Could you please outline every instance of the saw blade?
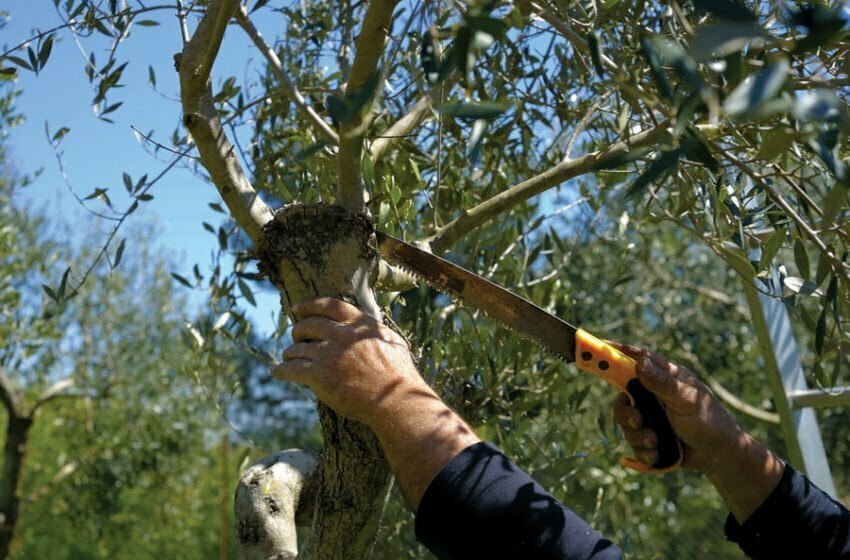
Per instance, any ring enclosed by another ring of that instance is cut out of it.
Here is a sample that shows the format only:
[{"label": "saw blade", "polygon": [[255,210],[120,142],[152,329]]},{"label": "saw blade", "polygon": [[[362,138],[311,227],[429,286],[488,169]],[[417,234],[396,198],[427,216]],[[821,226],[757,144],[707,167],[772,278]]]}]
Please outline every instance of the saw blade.
[{"label": "saw blade", "polygon": [[486,279],[442,258],[381,232],[376,232],[379,250],[384,259],[411,272],[436,289],[447,294],[469,306],[484,312],[520,334],[533,340],[565,361],[572,363],[575,359],[575,335],[577,328],[548,312],[526,299]]}]

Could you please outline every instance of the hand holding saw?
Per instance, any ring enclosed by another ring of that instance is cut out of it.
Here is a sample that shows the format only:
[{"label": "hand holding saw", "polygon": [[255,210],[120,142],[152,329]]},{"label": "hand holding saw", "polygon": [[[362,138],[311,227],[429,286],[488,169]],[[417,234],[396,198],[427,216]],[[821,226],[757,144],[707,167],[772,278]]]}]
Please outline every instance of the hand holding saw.
[{"label": "hand holding saw", "polygon": [[597,337],[558,318],[531,302],[480,276],[437,256],[381,232],[376,232],[379,251],[385,260],[413,272],[431,286],[461,301],[465,304],[485,312],[511,329],[531,338],[567,363],[575,363],[579,369],[599,377],[627,394],[635,407],[642,413],[645,427],[653,430],[658,438],[658,461],[649,467],[633,458],[623,458],[622,463],[637,470],[656,472],[668,472],[679,467],[683,459],[682,443],[676,435],[658,399],[641,384],[637,377],[635,360]]}]

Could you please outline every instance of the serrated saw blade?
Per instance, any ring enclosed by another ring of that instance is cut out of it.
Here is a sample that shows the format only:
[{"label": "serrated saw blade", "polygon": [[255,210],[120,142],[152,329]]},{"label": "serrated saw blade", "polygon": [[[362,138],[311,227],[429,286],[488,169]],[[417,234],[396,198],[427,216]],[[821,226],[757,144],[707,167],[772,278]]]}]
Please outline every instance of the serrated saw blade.
[{"label": "serrated saw blade", "polygon": [[384,259],[393,264],[409,270],[434,288],[445,293],[469,306],[480,310],[522,335],[530,338],[565,361],[572,363],[575,359],[575,341],[576,327],[549,313],[533,303],[484,278],[446,260],[384,233],[376,232],[379,250]]}]

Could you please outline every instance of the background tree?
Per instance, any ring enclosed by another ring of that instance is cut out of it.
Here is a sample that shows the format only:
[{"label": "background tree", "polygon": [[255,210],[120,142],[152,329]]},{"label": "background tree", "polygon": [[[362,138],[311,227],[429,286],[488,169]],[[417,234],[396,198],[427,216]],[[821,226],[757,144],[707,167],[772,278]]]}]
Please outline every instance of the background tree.
[{"label": "background tree", "polygon": [[[155,233],[151,225],[133,224],[132,237],[138,242],[124,255],[116,253],[98,264],[100,232],[82,216],[72,227],[56,217],[24,207],[20,198],[32,179],[19,174],[6,158],[5,143],[0,146],[0,301],[0,390],[4,436],[3,474],[0,480],[0,558],[148,558],[159,555],[175,558],[204,558],[236,551],[230,504],[238,466],[248,452],[230,443],[230,428],[222,419],[232,406],[228,395],[254,364],[246,354],[212,339],[201,345],[192,335],[189,346],[182,340],[189,303],[175,290],[167,270],[173,266],[154,244]],[[5,142],[9,128],[21,119],[13,107],[17,92],[5,87],[0,104],[0,137]],[[59,269],[64,279],[55,291],[48,284]],[[196,319],[193,324],[212,327],[216,316]],[[227,508],[225,520],[216,514],[223,494]],[[82,284],[72,295],[70,286]]]},{"label": "background tree", "polygon": [[[848,290],[846,149],[847,31],[840,2],[789,7],[777,2],[568,3],[536,2],[461,4],[386,2],[257,2],[246,7],[231,1],[139,8],[117,2],[102,6],[71,0],[57,3],[72,33],[104,35],[117,46],[158,12],[177,12],[186,46],[178,60],[184,120],[192,136],[174,134],[172,150],[196,153],[236,222],[260,248],[265,272],[279,288],[294,281],[270,256],[293,239],[264,237],[273,215],[257,193],[272,204],[336,200],[351,211],[369,210],[380,228],[421,242],[569,317],[617,337],[652,345],[760,404],[766,399],[753,340],[739,311],[739,293],[724,271],[760,290],[777,289],[798,320],[813,384],[836,385],[846,367]],[[401,283],[387,274],[383,300],[426,347],[421,366],[450,399],[475,419],[481,433],[501,444],[580,510],[641,554],[657,545],[654,531],[678,523],[691,528],[698,516],[670,515],[674,484],[633,478],[609,463],[590,466],[603,450],[581,457],[590,442],[611,441],[599,414],[559,417],[564,405],[578,415],[586,401],[600,410],[604,390],[575,377],[558,377],[561,366],[424,288],[398,296]],[[304,554],[321,557],[340,542],[314,536],[334,524],[343,491],[377,502],[384,488],[380,461],[326,446],[317,494],[326,497],[313,518],[313,534]],[[260,79],[225,77],[213,93],[208,78],[224,32],[231,22],[248,34],[268,64]],[[248,255],[228,224],[212,231],[237,261],[232,274],[214,273],[215,301],[233,303],[246,289]],[[103,118],[116,110],[123,67],[113,47],[105,65],[91,57],[86,72],[96,86],[95,109]],[[35,71],[49,60],[53,35],[49,32],[6,55],[7,63]],[[349,557],[368,556],[376,523],[365,520]],[[325,442],[349,441],[345,427],[323,411]],[[329,456],[339,460],[337,473],[357,472],[364,477],[341,486],[326,479]],[[284,29],[268,42],[253,23],[262,16],[279,17]],[[147,202],[149,184],[131,181],[127,188],[135,204]],[[467,354],[470,331],[483,349],[502,345],[504,353]],[[648,489],[640,516],[625,489]],[[698,504],[706,492],[685,481]],[[463,328],[464,347],[447,335]],[[372,507],[359,510],[370,521],[379,515]],[[576,442],[563,442],[562,433],[575,433]]]}]

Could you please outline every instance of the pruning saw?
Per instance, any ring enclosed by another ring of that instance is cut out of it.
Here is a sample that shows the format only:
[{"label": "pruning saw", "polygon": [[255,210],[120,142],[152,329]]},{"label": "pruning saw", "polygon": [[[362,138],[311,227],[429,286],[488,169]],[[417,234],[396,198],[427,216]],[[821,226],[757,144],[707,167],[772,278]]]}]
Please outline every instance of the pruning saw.
[{"label": "pruning saw", "polygon": [[642,413],[644,426],[652,429],[658,437],[658,461],[650,467],[632,458],[623,458],[622,463],[632,468],[646,472],[666,472],[679,468],[683,459],[683,446],[671,427],[661,402],[637,380],[636,361],[606,342],[544,310],[526,299],[484,278],[446,260],[382,232],[376,232],[379,251],[385,260],[408,270],[436,289],[445,293],[471,307],[481,310],[513,330],[532,339],[567,363],[575,363],[578,368],[600,378],[628,395],[632,403]]}]

